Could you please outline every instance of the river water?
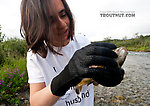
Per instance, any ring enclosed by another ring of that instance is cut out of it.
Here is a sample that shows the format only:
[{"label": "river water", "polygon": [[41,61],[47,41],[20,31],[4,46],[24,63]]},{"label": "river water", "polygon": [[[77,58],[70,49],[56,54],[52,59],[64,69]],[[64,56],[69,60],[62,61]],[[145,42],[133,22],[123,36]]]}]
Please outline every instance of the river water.
[{"label": "river water", "polygon": [[125,71],[125,74],[124,79],[121,83],[121,84],[115,87],[104,87],[100,85],[95,87],[95,106],[150,106],[150,52],[128,52],[128,55],[125,62],[122,67]]}]

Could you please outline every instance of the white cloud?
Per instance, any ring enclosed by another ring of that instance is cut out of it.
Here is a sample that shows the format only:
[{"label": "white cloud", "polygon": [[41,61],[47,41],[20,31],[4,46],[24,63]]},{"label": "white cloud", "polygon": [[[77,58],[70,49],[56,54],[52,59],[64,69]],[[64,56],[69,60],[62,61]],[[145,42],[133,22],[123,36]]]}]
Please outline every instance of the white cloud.
[{"label": "white cloud", "polygon": [[[102,40],[107,37],[110,36],[113,38],[122,38],[125,36],[130,37],[137,32],[141,33],[142,34],[146,34],[144,33],[150,34],[150,29],[149,31],[150,25],[150,13],[149,15],[150,5],[149,7],[150,1],[148,0],[67,0],[68,3],[74,15],[76,24],[76,33],[82,33],[86,35],[92,41],[98,40]],[[3,33],[5,33],[7,37],[20,37],[19,29],[20,27],[20,6],[21,0],[0,0],[0,14],[1,12],[0,21],[1,26],[2,24],[2,29]],[[129,18],[104,18],[100,17],[100,11],[135,11],[135,17]]]},{"label": "white cloud", "polygon": [[0,18],[0,23],[2,27],[2,31],[5,35],[6,34],[7,37],[20,37],[19,29],[20,25],[20,6],[21,0],[0,0],[0,11],[1,15]]},{"label": "white cloud", "polygon": [[[125,36],[131,37],[131,36],[137,32],[144,34],[146,33],[150,33],[149,26],[150,28],[150,22],[147,20],[150,20],[150,13],[149,15],[150,5],[149,7],[150,1],[148,0],[112,0],[114,1],[106,0],[67,0],[68,4],[69,2],[70,7],[76,18],[77,24],[76,28],[77,30],[78,31],[87,35],[90,40],[102,40],[106,37],[110,36],[113,38],[122,38]],[[120,18],[104,18],[100,17],[100,11],[135,11],[135,17],[129,18],[124,18],[126,17]]]}]

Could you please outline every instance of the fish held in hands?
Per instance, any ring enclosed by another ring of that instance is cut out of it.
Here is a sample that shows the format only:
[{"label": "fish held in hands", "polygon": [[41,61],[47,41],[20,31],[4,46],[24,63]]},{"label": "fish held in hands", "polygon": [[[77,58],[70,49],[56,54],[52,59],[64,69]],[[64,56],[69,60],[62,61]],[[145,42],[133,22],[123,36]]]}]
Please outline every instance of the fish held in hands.
[{"label": "fish held in hands", "polygon": [[[114,52],[119,56],[114,60],[118,63],[118,67],[121,67],[123,64],[126,58],[127,54],[128,54],[127,49],[126,47],[120,47],[114,50]],[[76,93],[79,94],[82,89],[83,84],[84,85],[88,85],[92,83],[94,83],[92,84],[96,86],[99,84],[91,78],[85,78],[81,80],[81,82],[76,85],[75,88]],[[105,66],[101,66],[93,65],[88,68],[102,68]]]}]

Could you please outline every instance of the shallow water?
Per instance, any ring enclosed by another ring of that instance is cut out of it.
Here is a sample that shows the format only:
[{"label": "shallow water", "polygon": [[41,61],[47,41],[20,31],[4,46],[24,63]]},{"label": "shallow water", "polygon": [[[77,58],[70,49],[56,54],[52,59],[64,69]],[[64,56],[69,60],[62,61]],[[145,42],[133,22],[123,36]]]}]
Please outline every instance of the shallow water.
[{"label": "shallow water", "polygon": [[124,79],[121,83],[121,84],[115,87],[104,87],[100,85],[96,87],[95,88],[95,106],[119,106],[138,106],[136,105],[145,106],[150,106],[150,52],[128,52],[128,55],[124,64],[122,67],[125,71],[125,74]]}]

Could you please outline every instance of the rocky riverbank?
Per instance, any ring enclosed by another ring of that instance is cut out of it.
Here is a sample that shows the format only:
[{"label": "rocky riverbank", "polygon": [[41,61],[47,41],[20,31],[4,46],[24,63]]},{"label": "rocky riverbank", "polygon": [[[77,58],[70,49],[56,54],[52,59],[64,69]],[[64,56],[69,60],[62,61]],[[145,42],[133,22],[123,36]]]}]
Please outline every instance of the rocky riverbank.
[{"label": "rocky riverbank", "polygon": [[150,53],[130,52],[127,58],[125,63],[124,63],[123,67],[125,70],[125,75],[124,79],[121,84],[115,87],[109,88],[111,87],[104,87],[100,85],[96,87],[95,88],[95,106],[150,106],[150,67]]}]

